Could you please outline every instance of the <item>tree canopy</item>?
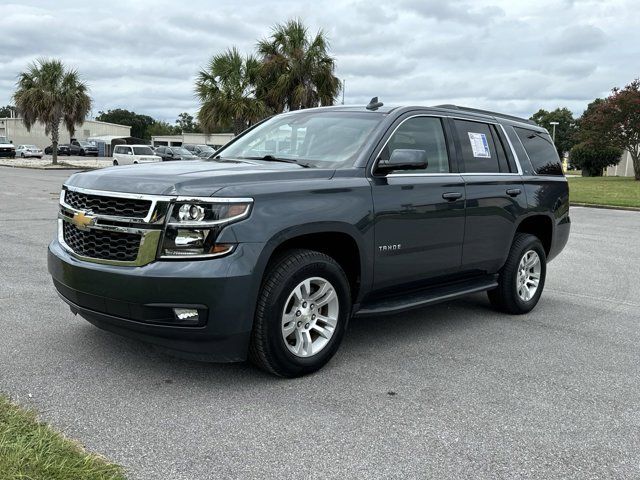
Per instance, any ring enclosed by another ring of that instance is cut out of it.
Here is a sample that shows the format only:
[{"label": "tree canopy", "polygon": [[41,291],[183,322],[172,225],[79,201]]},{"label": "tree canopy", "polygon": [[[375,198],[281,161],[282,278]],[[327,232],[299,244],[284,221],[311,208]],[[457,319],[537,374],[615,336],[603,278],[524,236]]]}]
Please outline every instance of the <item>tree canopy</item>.
[{"label": "tree canopy", "polygon": [[196,82],[196,94],[202,104],[198,114],[198,120],[204,131],[208,133],[219,127],[232,125],[235,135],[239,134],[250,124],[259,120],[265,116],[266,112],[265,102],[255,96],[260,64],[253,55],[242,56],[237,49],[231,48],[225,52],[214,56],[210,61],[207,67],[199,72]]},{"label": "tree canopy", "polygon": [[155,121],[152,117],[135,113],[135,112],[120,108],[116,108],[106,111],[108,112],[99,111],[96,120],[105,122],[114,123],[122,125],[126,125],[131,127],[131,136],[136,138],[149,139],[151,138],[148,129]]},{"label": "tree canopy", "polygon": [[91,99],[88,94],[88,85],[81,80],[77,70],[67,69],[60,60],[39,59],[28,67],[26,71],[19,74],[16,90],[13,97],[17,109],[20,113],[24,124],[28,131],[37,122],[43,123],[45,127],[45,133],[51,136],[53,148],[53,164],[57,163],[57,148],[60,124],[63,123],[72,137],[76,127],[82,125],[91,107]]},{"label": "tree canopy", "polygon": [[603,100],[597,100],[588,107],[580,122],[581,134],[593,143],[615,147],[621,150],[627,150],[631,156],[634,168],[635,179],[640,181],[640,79],[636,79],[622,89],[614,88],[610,96]]},{"label": "tree canopy", "polygon": [[3,107],[0,107],[0,118],[10,118],[12,117],[12,113],[13,111],[13,116],[17,116],[15,114],[15,107],[11,105],[7,105]]},{"label": "tree canopy", "polygon": [[539,125],[547,129],[553,135],[553,126],[550,122],[558,122],[558,125],[555,125],[555,146],[558,153],[561,158],[568,152],[576,142],[576,122],[571,111],[565,107],[561,107],[549,112],[541,108],[529,118],[534,121]]}]

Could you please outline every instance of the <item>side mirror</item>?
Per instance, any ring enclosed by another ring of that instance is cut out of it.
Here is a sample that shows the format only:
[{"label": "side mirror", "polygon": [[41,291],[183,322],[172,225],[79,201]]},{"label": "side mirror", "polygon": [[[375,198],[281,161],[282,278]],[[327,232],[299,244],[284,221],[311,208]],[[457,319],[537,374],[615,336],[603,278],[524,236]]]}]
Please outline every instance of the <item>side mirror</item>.
[{"label": "side mirror", "polygon": [[428,165],[426,151],[417,149],[394,149],[388,161],[382,161],[378,163],[376,171],[382,173],[387,173],[394,170],[415,170],[426,169]]}]

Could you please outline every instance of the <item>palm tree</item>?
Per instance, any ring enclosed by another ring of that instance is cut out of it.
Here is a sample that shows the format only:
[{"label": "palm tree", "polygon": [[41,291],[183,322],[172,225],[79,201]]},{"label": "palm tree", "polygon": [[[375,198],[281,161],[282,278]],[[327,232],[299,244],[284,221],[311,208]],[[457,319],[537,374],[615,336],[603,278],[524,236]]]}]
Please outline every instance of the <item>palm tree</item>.
[{"label": "palm tree", "polygon": [[254,56],[250,55],[243,57],[235,47],[221,54],[214,56],[205,70],[200,71],[197,78],[195,92],[201,103],[201,107],[198,113],[198,120],[205,132],[209,133],[218,127],[232,125],[235,135],[239,134],[252,123],[264,117],[266,111],[264,102],[256,98],[255,92],[260,64]]},{"label": "palm tree", "polygon": [[301,20],[291,20],[283,25],[275,25],[270,38],[260,41],[256,46],[262,62],[259,96],[263,97],[268,106],[278,113],[286,109],[293,110],[334,104],[341,90],[341,81],[334,75],[335,59],[328,54],[328,41],[322,29],[313,37],[307,36],[307,29]]},{"label": "palm tree", "polygon": [[77,71],[66,69],[60,60],[39,59],[28,67],[27,71],[19,75],[14,98],[16,108],[22,116],[22,120],[28,131],[37,122],[44,123],[46,135],[51,135],[52,144],[53,164],[57,164],[57,151],[60,123],[64,123],[71,136],[75,134],[75,127],[82,125],[91,107],[91,101],[86,83],[82,82]]}]

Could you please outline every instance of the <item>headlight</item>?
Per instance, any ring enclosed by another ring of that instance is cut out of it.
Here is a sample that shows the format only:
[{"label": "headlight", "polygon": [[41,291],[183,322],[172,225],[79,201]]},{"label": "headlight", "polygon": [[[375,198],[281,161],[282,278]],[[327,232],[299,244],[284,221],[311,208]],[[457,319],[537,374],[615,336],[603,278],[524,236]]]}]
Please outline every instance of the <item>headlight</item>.
[{"label": "headlight", "polygon": [[222,227],[245,218],[249,215],[252,203],[251,199],[184,199],[178,198],[176,202],[172,204],[161,248],[160,258],[174,258],[197,257],[201,258],[219,256],[231,252],[235,245],[215,243]]}]

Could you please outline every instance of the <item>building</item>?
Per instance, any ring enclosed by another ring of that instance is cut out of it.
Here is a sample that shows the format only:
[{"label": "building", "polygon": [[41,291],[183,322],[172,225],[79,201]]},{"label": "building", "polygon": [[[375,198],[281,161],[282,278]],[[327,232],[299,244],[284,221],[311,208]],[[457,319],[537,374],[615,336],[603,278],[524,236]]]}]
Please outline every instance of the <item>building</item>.
[{"label": "building", "polygon": [[181,135],[161,135],[152,137],[152,146],[180,146],[184,144],[205,145],[209,145],[216,149],[219,148],[229,142],[235,136],[231,133],[210,134],[192,133],[184,133]]},{"label": "building", "polygon": [[634,177],[634,172],[633,161],[629,152],[628,151],[624,151],[619,164],[615,166],[606,168],[606,176],[615,176]]},{"label": "building", "polygon": [[[29,144],[43,149],[52,144],[51,143],[50,135],[45,135],[45,128],[43,124],[37,122],[28,132],[20,118],[0,118],[0,136],[5,136],[12,141],[14,145]],[[106,136],[122,138],[130,137],[131,126],[128,126],[92,120],[86,120],[81,126],[76,128],[73,138],[80,140],[87,140],[92,137],[101,137]],[[61,122],[59,140],[60,144],[70,143],[72,137]]]}]

